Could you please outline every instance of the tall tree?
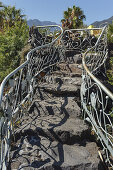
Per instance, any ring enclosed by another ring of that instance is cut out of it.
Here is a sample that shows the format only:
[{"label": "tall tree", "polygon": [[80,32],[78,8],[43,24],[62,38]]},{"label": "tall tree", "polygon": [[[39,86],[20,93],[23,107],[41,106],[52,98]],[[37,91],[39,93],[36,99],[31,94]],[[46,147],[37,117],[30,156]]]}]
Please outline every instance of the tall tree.
[{"label": "tall tree", "polygon": [[73,8],[68,8],[68,10],[66,11],[64,11],[64,19],[61,20],[62,24],[62,26],[64,29],[69,28],[79,28],[83,26],[83,20],[86,18],[82,10],[80,9],[82,8],[76,7],[74,4]]},{"label": "tall tree", "polygon": [[14,25],[15,21],[21,21],[22,22],[25,16],[26,15],[22,15],[21,12],[20,8],[18,11],[13,5],[13,7],[7,6],[6,6],[1,10],[2,14],[2,17],[4,22],[4,26],[6,27],[10,27]]},{"label": "tall tree", "polygon": [[26,19],[25,20],[25,15],[21,15],[21,10],[18,10],[14,7],[6,6],[2,7],[2,3],[0,3],[0,11],[1,15],[0,22],[0,83],[3,79],[3,78],[18,66],[20,65],[20,61],[21,59],[20,57],[20,53],[22,49],[25,45],[27,43],[29,34],[29,30]]},{"label": "tall tree", "polygon": [[1,1],[0,4],[0,32],[2,30],[3,24],[3,11],[2,11],[4,7],[3,3]]}]

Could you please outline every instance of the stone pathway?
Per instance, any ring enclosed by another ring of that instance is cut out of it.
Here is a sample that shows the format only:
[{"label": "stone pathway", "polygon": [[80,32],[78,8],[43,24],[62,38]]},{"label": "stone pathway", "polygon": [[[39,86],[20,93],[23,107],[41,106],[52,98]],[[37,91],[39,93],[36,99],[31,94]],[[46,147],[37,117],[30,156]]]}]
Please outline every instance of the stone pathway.
[{"label": "stone pathway", "polygon": [[40,84],[37,88],[34,96],[34,100],[27,113],[21,120],[20,126],[15,129],[15,141],[12,145],[11,154],[11,163],[9,169],[14,170],[32,170],[36,169],[41,170],[98,170],[103,170],[103,167],[99,158],[98,153],[98,148],[95,142],[91,140],[91,136],[90,127],[81,119],[80,98],[81,72],[81,69],[78,68],[77,65],[72,64],[69,65],[69,69],[64,69],[68,66],[64,63],[59,65],[60,70],[55,72],[48,77],[49,81],[49,84],[47,83]]}]

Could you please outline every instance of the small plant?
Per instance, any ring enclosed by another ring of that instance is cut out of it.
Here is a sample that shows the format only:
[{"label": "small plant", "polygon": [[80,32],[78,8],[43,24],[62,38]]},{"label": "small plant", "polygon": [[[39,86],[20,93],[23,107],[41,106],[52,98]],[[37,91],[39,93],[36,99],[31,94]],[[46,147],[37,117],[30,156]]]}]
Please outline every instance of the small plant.
[{"label": "small plant", "polygon": [[113,125],[113,108],[112,106],[110,113],[111,118],[112,122]]},{"label": "small plant", "polygon": [[108,29],[107,37],[108,41],[109,55],[110,58],[109,63],[109,67],[107,71],[108,83],[111,83],[109,84],[113,85],[113,53],[112,55],[113,51],[113,21],[112,24],[109,24]]},{"label": "small plant", "polygon": [[109,24],[108,29],[107,40],[108,38],[108,43],[113,43],[113,21],[112,24]]}]

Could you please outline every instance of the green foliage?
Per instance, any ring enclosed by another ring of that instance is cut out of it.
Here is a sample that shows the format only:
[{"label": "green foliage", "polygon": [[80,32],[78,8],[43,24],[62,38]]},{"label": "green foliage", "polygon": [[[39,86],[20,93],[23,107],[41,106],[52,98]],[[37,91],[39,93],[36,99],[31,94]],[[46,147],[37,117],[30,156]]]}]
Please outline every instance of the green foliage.
[{"label": "green foliage", "polygon": [[108,38],[108,43],[113,43],[113,21],[112,24],[109,24],[108,29],[107,40]]},{"label": "green foliage", "polygon": [[20,64],[22,64],[25,60],[26,57],[28,53],[32,47],[31,48],[30,44],[26,44],[24,47],[24,49],[23,47],[20,53],[19,52],[20,58]]},{"label": "green foliage", "polygon": [[113,106],[109,112],[112,124],[113,124]]},{"label": "green foliage", "polygon": [[113,87],[113,52],[111,50],[109,54],[110,55],[109,58],[110,56],[109,61],[109,68],[107,69],[107,73],[108,83],[112,85]]},{"label": "green foliage", "polygon": [[109,70],[107,72],[108,81],[112,86],[113,84],[113,71]]},{"label": "green foliage", "polygon": [[[8,9],[8,13],[4,13],[6,12],[5,10],[7,9],[2,9],[2,13],[4,12],[3,20],[2,20],[4,24],[3,25],[1,28],[2,31],[0,31],[0,82],[2,81],[4,77],[12,71],[18,66],[20,65],[20,57],[19,53],[26,43],[29,35],[29,29],[27,25],[27,23],[25,19],[18,19],[19,17],[20,10],[16,10],[15,7],[9,8]],[[11,15],[9,17],[11,20],[8,19],[8,15],[10,14],[9,10],[17,12],[18,15],[15,14],[15,18],[14,15],[12,18]],[[5,8],[7,8],[6,6]]]},{"label": "green foliage", "polygon": [[73,8],[68,8],[68,10],[66,11],[64,11],[64,19],[61,20],[62,24],[62,26],[65,30],[65,28],[71,28],[69,29],[75,28],[79,28],[83,26],[83,20],[86,18],[82,10],[80,9],[82,8],[76,7],[74,4]]},{"label": "green foliage", "polygon": [[112,85],[113,85],[113,57],[110,57],[110,61],[108,62],[110,62],[110,66],[108,70],[107,71],[108,82]]}]

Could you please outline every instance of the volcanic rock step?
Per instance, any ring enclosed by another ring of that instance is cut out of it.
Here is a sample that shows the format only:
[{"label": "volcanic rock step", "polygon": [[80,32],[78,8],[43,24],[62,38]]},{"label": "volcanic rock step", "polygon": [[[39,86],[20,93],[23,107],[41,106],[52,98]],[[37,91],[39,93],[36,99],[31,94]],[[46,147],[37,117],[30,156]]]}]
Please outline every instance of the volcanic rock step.
[{"label": "volcanic rock step", "polygon": [[68,72],[73,73],[77,73],[82,74],[82,64],[81,63],[77,64],[71,63],[73,64],[64,63],[60,63],[62,64],[58,64],[58,66],[60,69],[60,71],[64,71],[70,73]]},{"label": "volcanic rock step", "polygon": [[91,142],[87,139],[90,138],[90,130],[86,124],[80,118],[80,109],[74,100],[74,97],[56,97],[54,101],[50,99],[39,101],[41,100],[34,101],[32,105],[29,110],[29,114],[24,116],[21,122],[21,126],[16,129],[15,134],[15,140],[14,147],[12,147],[11,158],[12,158],[11,165],[11,170],[18,170],[22,169],[27,170],[32,170],[36,169],[43,170],[77,170],[81,169],[89,170],[98,169],[102,169],[100,161],[98,157],[98,148],[94,142]]},{"label": "volcanic rock step", "polygon": [[80,64],[69,64],[61,63],[63,64],[58,64],[56,71],[53,72],[53,75],[61,76],[62,74],[65,78],[66,76],[71,77],[81,77],[82,73],[82,65]]},{"label": "volcanic rock step", "polygon": [[[68,118],[63,115],[61,116],[51,116],[39,117],[33,120],[31,120],[31,123],[25,124],[26,121],[30,121],[29,120],[25,120],[23,121],[24,125],[22,126],[21,124],[21,130],[17,130],[15,137],[19,138],[20,136],[20,135],[29,133],[30,130],[32,130],[36,133],[41,136],[45,136],[50,138],[53,141],[59,141],[60,143],[72,145],[73,144],[81,141],[85,139],[89,139],[90,137],[90,130],[87,125],[84,124],[82,120],[78,119],[71,118],[67,119]],[[36,120],[37,119],[39,120]]]},{"label": "volcanic rock step", "polygon": [[90,129],[88,127],[79,117],[81,112],[79,107],[75,101],[74,102],[74,97],[58,98],[57,96],[57,100],[54,101],[56,102],[49,100],[51,99],[39,101],[38,100],[33,103],[29,110],[29,116],[26,115],[22,120],[21,124],[21,128],[17,128],[16,131],[16,133],[23,133],[29,129],[31,129],[41,135],[45,135],[45,134],[51,138],[53,140],[58,140],[63,143],[66,143],[71,144],[82,139],[83,139],[84,135],[86,137],[88,137],[90,133],[89,134]]},{"label": "volcanic rock step", "polygon": [[64,84],[69,85],[70,84],[78,86],[81,86],[82,81],[81,80],[81,76],[79,77],[72,77],[66,76],[64,77],[63,75],[57,76],[59,75],[49,75],[49,77],[48,75],[46,79],[51,83],[54,84],[59,84],[63,85]]},{"label": "volcanic rock step", "polygon": [[40,90],[44,89],[43,90],[49,93],[53,93],[55,96],[55,94],[59,95],[66,94],[64,95],[72,94],[70,95],[80,96],[80,92],[81,78],[76,78],[78,77],[74,78],[65,77],[61,78],[63,77],[51,76],[53,77],[49,76],[48,75],[48,80],[49,82],[41,84],[37,86],[37,87],[41,89]]},{"label": "volcanic rock step", "polygon": [[88,142],[86,141],[82,142],[82,145],[76,144],[70,146],[65,144],[63,145],[60,143],[56,141],[52,141],[48,138],[36,135],[31,132],[31,134],[27,134],[26,136],[21,136],[20,140],[17,141],[15,148],[12,149],[12,157],[11,170],[32,170],[36,169],[43,170],[92,170],[102,169],[102,166],[99,159],[98,158],[98,154],[97,156],[98,149],[95,143],[93,142]]}]

